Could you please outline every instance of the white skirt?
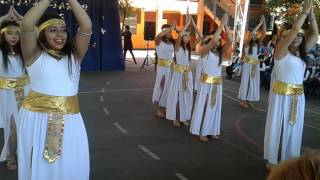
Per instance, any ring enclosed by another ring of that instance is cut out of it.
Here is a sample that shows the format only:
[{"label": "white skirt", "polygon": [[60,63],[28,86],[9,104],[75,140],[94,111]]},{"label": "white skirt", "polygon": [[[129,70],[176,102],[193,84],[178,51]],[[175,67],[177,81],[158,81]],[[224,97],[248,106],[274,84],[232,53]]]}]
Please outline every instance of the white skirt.
[{"label": "white skirt", "polygon": [[195,72],[195,76],[194,80],[195,78],[194,82],[195,80],[194,85],[194,90],[198,91],[199,90],[200,82],[201,75],[202,69],[202,64],[201,60],[198,60],[196,64]]},{"label": "white skirt", "polygon": [[[170,67],[158,66],[157,67],[156,79],[155,83],[152,98],[152,102],[154,103],[158,102],[160,107],[166,107],[168,95],[168,92],[170,87],[171,77],[172,71]],[[161,82],[164,76],[164,86],[162,91]]]},{"label": "white skirt", "polygon": [[[208,135],[220,135],[221,118],[222,96],[222,85],[215,85],[210,84],[200,83],[199,91],[198,92],[191,123],[190,128],[190,132],[195,135],[207,136]],[[217,87],[216,101],[214,106],[212,107],[211,103],[212,89],[215,86]]]},{"label": "white skirt", "polygon": [[193,102],[193,81],[192,74],[190,71],[188,74],[188,86],[186,91],[183,90],[183,73],[175,72],[174,71],[172,79],[168,96],[167,106],[166,117],[169,120],[178,120],[177,117],[176,108],[177,110],[177,105],[179,105],[179,113],[180,119],[179,119],[181,122],[186,121],[191,119],[191,114]]},{"label": "white skirt", "polygon": [[[4,130],[4,143],[0,156],[0,162],[6,160],[8,155],[9,155],[10,146],[9,142],[9,138],[11,131],[11,120],[14,120],[14,122],[17,126],[18,112],[18,108],[16,99],[15,92],[14,90],[8,90],[0,89],[0,119],[2,123]],[[24,92],[25,97],[28,93],[28,87],[26,87],[24,91]]]},{"label": "white skirt", "polygon": [[304,94],[299,96],[298,95],[297,114],[296,124],[292,127],[289,122],[290,114],[290,110],[291,96],[286,96],[273,93],[270,94],[269,104],[266,123],[265,129],[264,146],[264,158],[273,164],[278,164],[278,155],[281,136],[282,133],[281,148],[281,160],[286,160],[293,157],[299,157],[300,153],[304,120],[305,98]]},{"label": "white skirt", "polygon": [[72,115],[66,115],[65,121],[64,132],[61,155],[60,158],[50,165],[44,157],[44,152],[48,117],[49,113],[42,113],[29,111],[23,108],[22,107],[19,113],[18,130],[18,170],[19,180],[88,180],[90,167],[88,141],[86,132],[82,117],[80,113]]},{"label": "white skirt", "polygon": [[[238,97],[240,100],[255,101],[259,101],[260,99],[260,71],[258,68],[259,64],[257,65],[243,63],[242,72],[241,82],[239,92]],[[251,77],[251,74],[252,66],[256,66],[256,73],[254,78]]]}]

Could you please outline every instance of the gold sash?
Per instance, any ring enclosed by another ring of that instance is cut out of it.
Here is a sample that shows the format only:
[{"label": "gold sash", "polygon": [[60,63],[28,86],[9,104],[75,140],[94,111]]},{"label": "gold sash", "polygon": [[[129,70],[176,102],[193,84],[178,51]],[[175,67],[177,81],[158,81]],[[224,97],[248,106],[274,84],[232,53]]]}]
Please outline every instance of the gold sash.
[{"label": "gold sash", "polygon": [[189,77],[188,75],[190,71],[191,73],[191,67],[187,65],[185,65],[175,64],[174,69],[177,72],[182,73],[183,77],[182,76],[183,90],[186,91],[187,91],[188,87]]},{"label": "gold sash", "polygon": [[44,155],[45,159],[50,163],[55,162],[59,158],[61,154],[62,144],[64,129],[65,115],[70,114],[75,114],[79,113],[79,109],[78,98],[77,96],[64,97],[58,96],[51,96],[31,91],[22,103],[22,107],[31,111],[38,112],[42,112],[49,113],[49,116],[47,128],[46,141]]},{"label": "gold sash", "polygon": [[24,87],[29,84],[29,79],[27,75],[26,74],[22,76],[17,78],[6,78],[0,77],[0,89],[14,90],[14,92],[18,108],[20,108],[22,102],[24,98]]},{"label": "gold sash", "polygon": [[245,63],[250,64],[252,65],[251,70],[251,77],[254,78],[255,78],[257,69],[256,65],[260,64],[260,62],[258,58],[248,57],[248,55],[245,59]]},{"label": "gold sash", "polygon": [[27,75],[23,75],[23,76],[16,78],[6,78],[0,77],[0,89],[23,89],[28,83],[29,85],[29,79]]},{"label": "gold sash", "polygon": [[158,59],[157,65],[159,66],[170,67],[171,67],[172,63],[173,65],[173,60]]},{"label": "gold sash", "polygon": [[275,93],[287,96],[291,96],[290,109],[290,113],[289,122],[291,126],[294,126],[296,122],[297,109],[298,97],[299,96],[303,94],[304,92],[303,84],[288,84],[283,82],[277,81],[278,82],[274,82],[272,86],[272,91]]},{"label": "gold sash", "polygon": [[214,107],[216,103],[217,90],[217,86],[215,85],[221,85],[222,83],[222,77],[220,76],[213,76],[203,73],[201,76],[201,82],[203,83],[210,84],[214,85],[212,86],[211,101],[211,106]]}]

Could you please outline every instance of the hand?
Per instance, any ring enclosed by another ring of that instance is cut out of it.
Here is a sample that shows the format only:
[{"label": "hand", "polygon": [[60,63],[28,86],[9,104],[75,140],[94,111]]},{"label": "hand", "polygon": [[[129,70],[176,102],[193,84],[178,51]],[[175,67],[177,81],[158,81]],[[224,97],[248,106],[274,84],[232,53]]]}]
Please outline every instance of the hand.
[{"label": "hand", "polygon": [[187,17],[186,27],[187,26],[189,26],[191,22],[192,16],[188,14]]},{"label": "hand", "polygon": [[265,21],[265,16],[263,14],[260,19],[260,24],[264,23]]},{"label": "hand", "polygon": [[312,4],[313,5],[311,0],[305,0],[303,6],[302,13],[304,13],[308,14],[312,8]]},{"label": "hand", "polygon": [[221,24],[224,24],[222,25],[228,24],[228,15],[225,13],[222,18],[221,20]]}]

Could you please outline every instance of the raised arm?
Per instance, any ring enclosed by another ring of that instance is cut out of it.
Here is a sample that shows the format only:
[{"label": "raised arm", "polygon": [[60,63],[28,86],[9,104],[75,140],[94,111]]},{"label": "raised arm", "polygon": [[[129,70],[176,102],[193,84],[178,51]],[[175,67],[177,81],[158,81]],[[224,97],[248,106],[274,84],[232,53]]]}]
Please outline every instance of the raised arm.
[{"label": "raised arm", "polygon": [[318,27],[316,19],[314,12],[313,3],[312,3],[310,12],[308,16],[309,17],[308,19],[310,23],[309,28],[311,31],[309,35],[306,39],[306,51],[308,51],[313,47],[315,43],[318,39],[318,35],[319,31],[318,32]]},{"label": "raised arm", "polygon": [[[265,20],[264,16],[261,16],[260,20],[256,27],[251,31],[248,39],[244,42],[244,46],[248,46],[250,42],[254,35],[256,35],[257,31],[259,30],[262,25],[265,25]],[[263,34],[262,36],[264,39],[266,32],[266,26],[264,26]]]},{"label": "raised arm", "polygon": [[191,17],[189,18],[187,18],[187,22],[185,26],[181,32],[179,34],[177,41],[175,43],[175,51],[178,51],[179,50],[182,39],[182,37],[186,31],[189,26],[191,22]]},{"label": "raised arm", "polygon": [[24,60],[26,65],[28,66],[32,64],[40,55],[41,53],[41,49],[38,44],[37,41],[37,36],[35,30],[36,24],[48,7],[50,3],[50,0],[41,0],[26,13],[22,21],[21,30],[22,31],[21,36],[21,45],[23,48],[21,49]]},{"label": "raised arm", "polygon": [[202,38],[203,38],[203,34],[201,33],[197,27],[197,26],[194,21],[192,17],[191,16],[191,21],[192,25],[194,28],[196,32],[197,36],[197,38],[194,43],[193,43],[191,48],[193,48],[191,49],[195,48],[196,45],[200,42],[201,42]]},{"label": "raised arm", "polygon": [[232,44],[232,37],[228,24],[225,24],[225,30],[227,34],[227,41],[224,45],[222,49],[222,54],[224,54],[229,48]]},{"label": "raised arm", "polygon": [[208,44],[201,47],[200,52],[201,57],[204,57],[216,44],[216,43],[218,40],[222,31],[223,26],[227,23],[228,19],[228,15],[226,14],[225,13],[223,17],[222,17],[220,26],[218,27],[214,35],[211,39],[209,43]]},{"label": "raised arm", "polygon": [[71,9],[79,25],[79,27],[74,39],[75,53],[79,62],[81,62],[85,55],[87,51],[92,33],[92,23],[88,15],[77,0],[68,0],[69,3],[71,7]]},{"label": "raised arm", "polygon": [[291,29],[287,35],[279,41],[275,50],[275,52],[274,56],[276,60],[279,60],[286,56],[288,53],[288,48],[292,42],[293,42],[296,37],[296,36],[304,23],[307,16],[311,9],[312,4],[311,1],[312,0],[305,0],[302,12],[297,18],[294,23]]}]

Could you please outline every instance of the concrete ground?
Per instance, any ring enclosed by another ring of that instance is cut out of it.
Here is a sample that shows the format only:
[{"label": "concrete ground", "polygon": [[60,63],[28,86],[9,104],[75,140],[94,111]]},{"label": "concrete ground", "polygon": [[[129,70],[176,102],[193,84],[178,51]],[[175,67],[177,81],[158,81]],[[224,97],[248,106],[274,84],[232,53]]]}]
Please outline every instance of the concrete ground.
[{"label": "concrete ground", "polygon": [[[127,61],[127,68],[125,72],[83,72],[81,80],[79,93],[81,110],[86,125],[90,147],[91,169],[91,180],[229,180],[236,179],[251,180],[265,179],[268,174],[264,167],[265,163],[263,159],[263,143],[267,106],[267,92],[262,88],[262,100],[256,104],[257,108],[253,109],[244,109],[239,106],[237,96],[240,80],[224,80],[223,88],[222,131],[222,140],[211,140],[206,143],[200,142],[197,137],[190,135],[187,127],[173,128],[170,121],[156,118],[154,114],[156,106],[151,103],[151,99],[155,75],[153,64],[139,71],[145,53],[141,53],[136,66],[131,60]],[[320,127],[320,100],[308,99],[306,103],[305,123],[302,146],[302,151],[320,149]],[[10,172],[5,169],[5,163],[0,163],[0,180],[17,180],[17,172]],[[3,133],[0,129],[0,144],[3,144]]]}]

